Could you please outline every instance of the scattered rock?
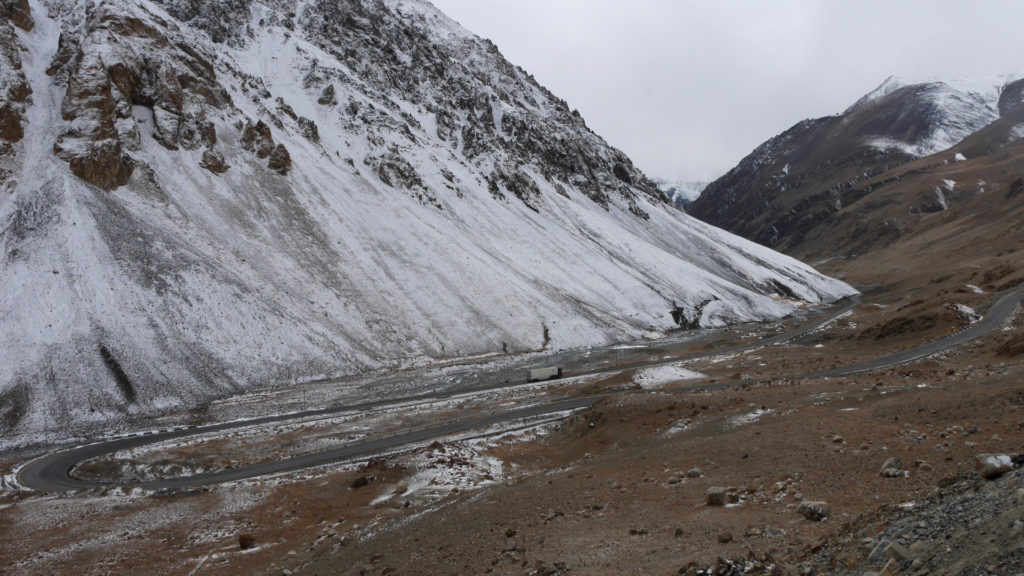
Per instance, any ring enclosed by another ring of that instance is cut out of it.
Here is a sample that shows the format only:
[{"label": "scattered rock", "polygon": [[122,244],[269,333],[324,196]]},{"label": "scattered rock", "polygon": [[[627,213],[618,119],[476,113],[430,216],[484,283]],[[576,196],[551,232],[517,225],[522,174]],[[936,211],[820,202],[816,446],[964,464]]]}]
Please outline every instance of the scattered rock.
[{"label": "scattered rock", "polygon": [[328,84],[322,91],[317,101],[319,105],[330,106],[335,106],[337,103],[336,92],[333,84]]},{"label": "scattered rock", "polygon": [[689,478],[698,478],[703,476],[702,471],[698,468],[694,467],[686,472],[686,476]]},{"label": "scattered rock", "polygon": [[828,503],[821,501],[803,501],[796,510],[807,519],[813,521],[821,521],[827,518],[831,513],[831,509]]},{"label": "scattered rock", "polygon": [[890,542],[883,552],[883,557],[895,559],[898,562],[903,563],[912,560],[912,556],[909,551],[897,542]]},{"label": "scattered rock", "polygon": [[883,477],[896,477],[903,476],[903,465],[900,459],[893,457],[889,457],[883,464],[878,474]]},{"label": "scattered rock", "polygon": [[723,506],[726,502],[727,492],[725,488],[721,487],[713,486],[706,491],[706,497],[708,505],[715,506]]},{"label": "scattered rock", "polygon": [[982,454],[975,457],[976,462],[975,467],[981,477],[989,480],[997,478],[1013,469],[1013,463],[1010,456],[1002,454]]},{"label": "scattered rock", "polygon": [[564,574],[568,571],[568,566],[566,562],[556,562],[549,564],[538,560],[533,571],[529,573],[532,576],[557,576]]},{"label": "scattered rock", "polygon": [[238,539],[240,548],[244,550],[249,549],[255,547],[255,538],[250,534],[246,533],[244,534],[240,534]]},{"label": "scattered rock", "polygon": [[305,138],[313,142],[318,143],[320,142],[319,130],[317,124],[312,120],[305,117],[299,116],[296,121],[300,132]]},{"label": "scattered rock", "polygon": [[876,564],[881,562],[885,557],[885,552],[890,542],[883,540],[876,544],[869,554],[867,559],[869,563]]},{"label": "scattered rock", "polygon": [[271,131],[269,126],[260,119],[256,124],[252,124],[251,121],[247,121],[242,131],[240,139],[240,143],[243,148],[252,152],[259,158],[267,158],[275,150],[275,146]]},{"label": "scattered rock", "polygon": [[668,479],[668,484],[671,485],[675,485],[679,484],[681,480],[680,479],[679,477],[673,476]]},{"label": "scattered rock", "polygon": [[291,169],[292,163],[289,153],[283,144],[277,144],[269,156],[268,167],[269,168],[285,176]]},{"label": "scattered rock", "polygon": [[370,484],[375,480],[376,480],[376,476],[372,475],[360,475],[351,482],[350,487],[353,489],[358,489],[366,486]]},{"label": "scattered rock", "polygon": [[895,559],[891,558],[886,562],[883,568],[879,574],[879,576],[895,576],[899,571],[899,563]]},{"label": "scattered rock", "polygon": [[203,168],[217,174],[225,173],[229,168],[222,154],[212,149],[207,149],[204,152],[199,165]]}]

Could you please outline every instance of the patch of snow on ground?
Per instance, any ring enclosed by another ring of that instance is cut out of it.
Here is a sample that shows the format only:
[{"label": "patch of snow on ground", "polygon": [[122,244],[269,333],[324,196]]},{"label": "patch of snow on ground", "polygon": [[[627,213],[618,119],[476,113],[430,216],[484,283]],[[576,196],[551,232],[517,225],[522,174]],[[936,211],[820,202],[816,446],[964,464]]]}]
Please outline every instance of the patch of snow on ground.
[{"label": "patch of snow on ground", "polygon": [[982,316],[979,314],[972,308],[962,304],[953,304],[952,307],[958,314],[961,317],[968,320],[973,324],[981,320]]},{"label": "patch of snow on ground", "polygon": [[1024,138],[1024,124],[1020,124],[1010,129],[1010,135],[1008,139],[1008,143]]},{"label": "patch of snow on ground", "polygon": [[954,159],[954,160],[958,162],[965,161],[966,157],[961,153],[956,153]]},{"label": "patch of snow on ground", "polygon": [[977,286],[969,284],[968,283],[965,287],[965,288],[970,291],[977,294],[983,294],[984,292],[982,289]]},{"label": "patch of snow on ground", "polygon": [[748,413],[736,416],[730,418],[725,426],[726,429],[739,427],[740,426],[753,423],[759,420],[762,416],[774,413],[773,409],[756,409]]},{"label": "patch of snow on ground", "polygon": [[684,418],[677,421],[667,430],[663,434],[663,436],[668,437],[684,432],[693,428],[694,424],[692,420],[688,418]]},{"label": "patch of snow on ground", "polygon": [[685,380],[691,380],[705,378],[705,375],[676,365],[667,365],[649,368],[638,371],[634,376],[633,381],[645,389],[649,389],[661,387],[670,384]]},{"label": "patch of snow on ground", "polygon": [[461,491],[492,484],[502,477],[503,465],[499,459],[485,454],[476,447],[463,444],[436,443],[411,459],[410,464],[416,471],[407,481],[405,495],[417,495],[423,497],[444,496],[456,490]]}]

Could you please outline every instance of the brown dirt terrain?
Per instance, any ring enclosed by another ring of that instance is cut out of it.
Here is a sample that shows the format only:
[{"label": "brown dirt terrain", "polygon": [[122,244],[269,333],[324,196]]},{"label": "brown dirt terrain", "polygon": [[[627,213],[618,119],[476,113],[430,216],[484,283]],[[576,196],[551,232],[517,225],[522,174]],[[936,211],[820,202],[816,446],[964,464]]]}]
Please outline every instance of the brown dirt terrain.
[{"label": "brown dirt terrain", "polygon": [[[543,435],[525,434],[481,446],[449,441],[379,461],[231,484],[170,496],[109,491],[63,496],[2,492],[0,533],[17,535],[0,552],[0,574],[128,574],[142,571],[188,574],[516,574],[673,574],[707,568],[722,574],[753,573],[850,573],[882,570],[886,562],[869,561],[870,543],[888,542],[887,530],[907,522],[902,504],[937,498],[940,484],[958,494],[1005,494],[996,543],[949,535],[974,562],[948,574],[969,574],[987,558],[1001,558],[1024,543],[1006,518],[1022,519],[1024,501],[1013,499],[1022,480],[1012,476],[993,482],[979,480],[972,470],[978,453],[1023,453],[1024,363],[1018,352],[1024,329],[1021,317],[979,341],[919,363],[855,377],[823,380],[779,379],[774,375],[802,373],[854,362],[937,337],[968,321],[947,315],[905,331],[882,330],[892,319],[945,309],[945,304],[898,296],[881,303],[869,299],[851,315],[791,343],[686,363],[687,368],[708,375],[693,386],[743,377],[760,382],[743,388],[711,392],[646,390],[632,384],[632,373],[552,392],[585,394],[625,389]],[[826,521],[809,521],[797,511],[801,500],[828,502],[832,511]],[[906,574],[914,558],[926,566],[949,552],[921,544],[906,563]],[[901,460],[906,476],[881,477],[880,466],[892,456]],[[981,311],[993,295],[970,291],[956,296]],[[727,506],[708,506],[705,493],[712,487],[726,488]],[[746,328],[719,333],[716,344],[751,338]],[[994,573],[1023,569],[1011,554]],[[480,462],[501,461],[500,473]],[[444,479],[454,474],[466,478],[459,484]]]}]

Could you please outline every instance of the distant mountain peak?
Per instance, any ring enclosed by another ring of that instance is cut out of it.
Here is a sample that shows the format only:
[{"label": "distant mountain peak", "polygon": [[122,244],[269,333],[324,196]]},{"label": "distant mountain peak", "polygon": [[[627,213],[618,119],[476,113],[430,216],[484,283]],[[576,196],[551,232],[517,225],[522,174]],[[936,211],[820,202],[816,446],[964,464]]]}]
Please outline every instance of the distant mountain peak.
[{"label": "distant mountain peak", "polygon": [[687,208],[690,214],[764,244],[786,249],[803,243],[806,234],[856,199],[850,191],[861,182],[910,161],[942,152],[967,141],[989,127],[997,127],[998,136],[989,136],[972,145],[971,154],[1010,142],[1024,134],[1024,109],[1024,82],[1011,75],[917,81],[892,75],[839,115],[803,121],[760,145],[727,174],[709,185],[701,197]]}]

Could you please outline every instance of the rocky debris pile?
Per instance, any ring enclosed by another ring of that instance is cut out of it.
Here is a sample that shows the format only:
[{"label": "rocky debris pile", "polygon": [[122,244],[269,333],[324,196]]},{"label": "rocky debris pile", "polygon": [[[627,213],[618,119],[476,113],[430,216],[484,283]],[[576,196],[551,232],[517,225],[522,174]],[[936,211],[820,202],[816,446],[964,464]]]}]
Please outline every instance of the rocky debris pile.
[{"label": "rocky debris pile", "polygon": [[984,455],[976,458],[979,473],[965,475],[953,481],[942,482],[943,486],[924,500],[886,506],[844,528],[846,532],[814,550],[801,565],[803,573],[861,576],[868,574],[929,574],[933,575],[1014,574],[1024,572],[1024,468],[1024,455]]},{"label": "rocky debris pile", "polygon": [[750,551],[746,556],[737,556],[733,557],[719,556],[715,563],[706,565],[691,561],[679,569],[678,574],[688,576],[726,576],[763,575],[778,576],[785,573],[770,553]]}]

